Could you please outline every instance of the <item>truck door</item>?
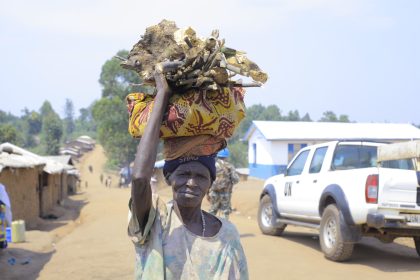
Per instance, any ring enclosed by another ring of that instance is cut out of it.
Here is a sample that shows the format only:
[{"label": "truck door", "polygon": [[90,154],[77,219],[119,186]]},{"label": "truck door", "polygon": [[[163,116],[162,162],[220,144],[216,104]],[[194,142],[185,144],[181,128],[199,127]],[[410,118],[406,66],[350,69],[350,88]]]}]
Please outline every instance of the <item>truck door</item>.
[{"label": "truck door", "polygon": [[299,203],[299,207],[297,210],[297,214],[307,217],[319,217],[319,213],[318,209],[319,203],[319,198],[323,188],[325,187],[321,181],[323,177],[319,175],[323,166],[324,159],[328,149],[328,147],[326,146],[316,148],[310,160],[309,168],[307,172],[305,172],[305,176],[300,179],[301,183],[299,187],[295,188],[295,198]]},{"label": "truck door", "polygon": [[295,191],[301,188],[304,168],[305,168],[310,151],[309,149],[300,152],[293,160],[287,169],[282,183],[283,185],[283,192],[280,192],[280,199],[278,199],[278,208],[281,214],[285,216],[289,214],[293,215],[298,213],[301,206],[301,202],[297,200]]}]

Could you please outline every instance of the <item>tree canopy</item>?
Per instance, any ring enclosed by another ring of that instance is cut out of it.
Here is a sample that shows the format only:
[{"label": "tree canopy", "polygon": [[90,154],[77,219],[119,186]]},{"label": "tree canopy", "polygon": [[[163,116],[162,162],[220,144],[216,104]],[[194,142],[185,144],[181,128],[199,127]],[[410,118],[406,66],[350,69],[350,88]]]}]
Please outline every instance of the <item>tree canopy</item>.
[{"label": "tree canopy", "polygon": [[40,110],[42,119],[42,128],[41,143],[44,148],[44,152],[48,155],[58,155],[62,136],[63,136],[63,124],[59,116],[52,108],[51,104],[47,101],[45,101]]},{"label": "tree canopy", "polygon": [[[97,134],[99,142],[103,145],[105,151],[108,156],[110,165],[115,166],[125,165],[134,159],[138,140],[132,138],[128,131],[128,115],[125,102],[125,97],[131,92],[135,91],[133,84],[138,84],[141,82],[137,74],[131,71],[121,68],[119,59],[111,58],[105,62],[102,68],[99,81],[102,87],[102,98],[94,103],[92,109],[92,115],[97,127]],[[129,53],[126,51],[119,51],[117,55],[126,57]],[[137,91],[142,89],[137,87]]]},{"label": "tree canopy", "polygon": [[74,107],[73,103],[70,99],[66,98],[66,99],[64,107],[64,121],[63,119],[64,125],[65,138],[67,140],[69,139],[75,129],[74,116]]}]

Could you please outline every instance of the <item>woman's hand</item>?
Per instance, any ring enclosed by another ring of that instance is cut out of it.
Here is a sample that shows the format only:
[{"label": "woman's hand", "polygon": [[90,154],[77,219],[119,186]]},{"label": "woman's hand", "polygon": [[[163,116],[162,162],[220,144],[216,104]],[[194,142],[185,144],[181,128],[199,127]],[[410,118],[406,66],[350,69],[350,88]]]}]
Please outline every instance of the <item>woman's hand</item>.
[{"label": "woman's hand", "polygon": [[163,94],[163,93],[170,94],[171,92],[170,88],[164,75],[160,68],[156,68],[154,75],[154,77],[156,85],[157,93],[159,93],[159,92]]}]

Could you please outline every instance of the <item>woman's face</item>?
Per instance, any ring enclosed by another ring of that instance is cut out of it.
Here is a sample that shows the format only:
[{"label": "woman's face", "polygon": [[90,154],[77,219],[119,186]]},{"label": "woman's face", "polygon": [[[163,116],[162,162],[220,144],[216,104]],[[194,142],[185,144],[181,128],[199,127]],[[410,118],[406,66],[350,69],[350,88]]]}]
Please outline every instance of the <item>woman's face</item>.
[{"label": "woman's face", "polygon": [[180,165],[170,176],[169,178],[173,191],[174,200],[176,201],[179,206],[188,207],[195,207],[200,205],[209,188],[211,184],[211,179],[210,172],[207,167],[199,162],[195,161],[191,161]]}]

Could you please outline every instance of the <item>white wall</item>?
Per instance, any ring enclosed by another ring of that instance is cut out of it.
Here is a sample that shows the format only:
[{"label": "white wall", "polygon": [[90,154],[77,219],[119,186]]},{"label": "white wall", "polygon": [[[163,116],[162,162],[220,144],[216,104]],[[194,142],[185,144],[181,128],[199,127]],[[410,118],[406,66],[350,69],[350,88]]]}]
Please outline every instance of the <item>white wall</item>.
[{"label": "white wall", "polygon": [[[268,141],[256,130],[254,134],[250,138],[248,145],[248,158],[250,164],[254,163],[254,157],[253,144],[255,143],[257,145],[256,164],[273,165],[288,165],[288,144],[303,144],[312,145],[317,143],[316,141],[306,142],[301,140],[295,141]],[[295,151],[295,155],[296,153],[299,151]]]},{"label": "white wall", "polygon": [[[252,164],[252,163],[263,164],[268,164],[271,162],[270,155],[270,143],[266,141],[262,134],[257,130],[255,130],[248,142],[248,162]],[[255,160],[254,155],[253,144],[256,144],[257,150],[256,154],[256,158]]]},{"label": "white wall", "polygon": [[[289,143],[278,141],[267,141],[258,130],[255,130],[248,142],[248,155],[249,163],[251,164],[253,163],[269,165],[286,165],[288,158],[288,151],[287,144]],[[257,147],[256,160],[255,162],[254,156],[253,145],[255,143]]]},{"label": "white wall", "polygon": [[278,165],[287,165],[288,163],[288,144],[287,142],[277,141],[272,141],[271,144],[271,150],[270,155],[272,158],[272,163]]}]

